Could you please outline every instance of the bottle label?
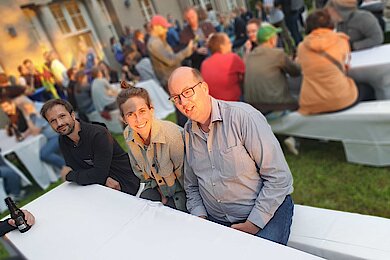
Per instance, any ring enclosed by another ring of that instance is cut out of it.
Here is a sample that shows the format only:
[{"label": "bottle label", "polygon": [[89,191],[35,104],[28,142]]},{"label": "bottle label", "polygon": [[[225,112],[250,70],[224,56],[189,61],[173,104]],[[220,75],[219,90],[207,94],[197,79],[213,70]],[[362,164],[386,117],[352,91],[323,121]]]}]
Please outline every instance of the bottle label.
[{"label": "bottle label", "polygon": [[27,225],[23,223],[23,224],[18,225],[18,229],[21,230],[25,230],[23,229],[27,228]]}]

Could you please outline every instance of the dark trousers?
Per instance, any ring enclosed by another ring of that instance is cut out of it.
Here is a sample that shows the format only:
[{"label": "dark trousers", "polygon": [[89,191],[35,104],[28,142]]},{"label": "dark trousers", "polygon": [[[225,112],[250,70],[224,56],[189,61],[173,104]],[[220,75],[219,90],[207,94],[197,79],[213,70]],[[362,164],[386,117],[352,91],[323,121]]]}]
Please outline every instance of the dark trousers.
[{"label": "dark trousers", "polygon": [[[290,233],[290,228],[291,228],[294,206],[291,196],[287,195],[283,203],[279,207],[274,214],[270,221],[266,224],[264,228],[259,231],[256,235],[257,236],[277,243],[285,245],[287,244]],[[208,214],[207,219],[218,224],[230,227],[233,223],[220,221],[216,219],[209,215]]]}]

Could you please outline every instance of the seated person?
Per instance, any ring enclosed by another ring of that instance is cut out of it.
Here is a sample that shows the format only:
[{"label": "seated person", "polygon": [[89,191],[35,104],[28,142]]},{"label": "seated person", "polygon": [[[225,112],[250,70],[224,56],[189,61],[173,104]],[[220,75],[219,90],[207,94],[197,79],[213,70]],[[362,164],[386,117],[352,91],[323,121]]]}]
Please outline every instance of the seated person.
[{"label": "seated person", "polygon": [[[2,221],[0,221],[0,236],[3,236],[9,232],[18,228],[16,227],[14,219],[9,218]],[[31,226],[35,224],[35,218],[30,212],[26,210],[22,210],[25,216],[25,220],[27,221],[27,224]]]},{"label": "seated person", "polygon": [[20,176],[16,173],[5,163],[3,158],[1,156],[0,158],[0,177],[3,178],[4,182],[4,189],[7,195],[13,199],[15,201],[20,201],[24,196],[24,191],[21,190],[21,180]]},{"label": "seated person", "polygon": [[1,102],[1,106],[3,110],[8,116],[15,129],[21,133],[21,137],[20,141],[31,135],[35,136],[41,133],[46,137],[47,141],[40,149],[40,159],[45,162],[59,169],[63,169],[65,162],[60,152],[58,140],[58,134],[52,130],[48,123],[37,113],[34,104],[30,102],[25,102],[21,104],[22,106],[20,110],[17,106],[15,102],[11,101]]},{"label": "seated person", "polygon": [[246,31],[248,39],[245,43],[244,48],[244,50],[245,56],[255,49],[258,45],[257,38],[257,33],[259,29],[261,26],[261,21],[260,19],[252,18],[253,19],[249,20],[246,26]]},{"label": "seated person", "polygon": [[183,176],[182,172],[183,168],[184,150],[181,128],[177,125],[168,121],[159,120],[154,117],[154,110],[148,93],[145,89],[131,87],[122,91],[118,96],[117,100],[123,119],[128,125],[123,133],[128,146],[130,159],[133,170],[137,177],[146,185],[140,197],[155,201],[159,201],[168,206],[182,211],[186,211],[186,196],[183,187]]},{"label": "seated person", "polygon": [[358,99],[358,90],[353,80],[346,75],[346,61],[350,54],[350,47],[348,41],[348,36],[343,33],[338,33],[333,30],[334,24],[327,10],[317,10],[308,17],[306,23],[306,31],[307,35],[302,43],[298,46],[298,61],[301,65],[302,69],[303,79],[299,102],[299,112],[305,115],[339,111],[347,108],[357,103]]},{"label": "seated person", "polygon": [[254,49],[247,57],[246,64],[244,91],[244,100],[249,103],[254,104],[260,104],[264,103],[269,104],[287,104],[298,103],[292,96],[289,87],[288,76],[297,77],[301,75],[301,70],[299,65],[291,60],[284,52],[284,50],[276,47],[278,40],[278,34],[276,34],[282,30],[269,25],[263,25],[259,30],[257,34],[257,39],[259,46]]},{"label": "seated person", "polygon": [[327,8],[333,20],[337,25],[337,31],[345,33],[349,36],[349,42],[352,50],[358,50],[370,48],[382,44],[384,40],[384,36],[378,21],[373,14],[367,11],[357,9],[357,0],[328,0]]},{"label": "seated person", "polygon": [[201,66],[201,73],[203,78],[208,82],[210,94],[215,98],[227,101],[239,101],[241,96],[241,86],[243,82],[245,69],[245,64],[238,55],[232,52],[232,44],[227,34],[223,33],[214,33],[208,41],[208,47],[212,54],[211,56],[204,60]]},{"label": "seated person", "polygon": [[77,104],[77,111],[81,119],[85,121],[92,122],[98,122],[101,118],[99,114],[96,110],[91,96],[91,86],[88,80],[88,76],[83,70],[79,70],[75,75],[74,97]]},{"label": "seated person", "polygon": [[98,67],[102,73],[104,78],[110,83],[118,83],[119,81],[118,72],[110,67],[105,61],[102,60],[98,62]]},{"label": "seated person", "polygon": [[49,123],[55,132],[60,134],[59,141],[61,150],[67,166],[61,173],[63,180],[74,182],[81,185],[99,184],[134,195],[137,193],[139,186],[139,180],[134,174],[131,167],[128,154],[122,149],[106,128],[100,125],[86,123],[82,121],[76,120],[75,113],[70,103],[64,100],[54,99],[45,103],[41,110],[41,114]]},{"label": "seated person", "polygon": [[93,104],[96,110],[102,118],[96,122],[101,122],[107,125],[107,127],[111,132],[116,133],[123,133],[119,110],[116,102],[116,98],[118,94],[119,90],[112,87],[108,81],[103,77],[103,73],[96,67],[94,67],[91,72],[93,79],[91,89],[91,93]]},{"label": "seated person", "polygon": [[293,212],[293,202],[290,195],[293,190],[293,183],[292,176],[279,144],[266,121],[259,111],[245,103],[223,101],[212,98],[209,94],[208,85],[197,70],[187,67],[180,67],[173,72],[169,80],[169,90],[171,97],[177,108],[189,119],[184,127],[185,143],[184,187],[187,195],[187,207],[190,213],[217,223],[285,245],[288,240]]}]

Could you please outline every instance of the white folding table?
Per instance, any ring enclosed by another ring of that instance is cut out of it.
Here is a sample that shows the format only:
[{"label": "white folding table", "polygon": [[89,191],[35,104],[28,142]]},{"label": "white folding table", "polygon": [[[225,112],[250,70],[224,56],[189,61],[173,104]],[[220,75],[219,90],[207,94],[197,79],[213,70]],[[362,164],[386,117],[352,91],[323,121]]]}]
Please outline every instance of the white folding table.
[{"label": "white folding table", "polygon": [[5,129],[0,129],[0,141],[1,155],[4,159],[8,166],[10,166],[16,173],[20,175],[24,183],[31,184],[31,183],[23,173],[4,156],[13,152],[14,152],[25,166],[38,185],[43,189],[45,189],[49,186],[51,182],[57,181],[58,179],[54,172],[53,167],[45,163],[40,160],[40,149],[42,145],[46,142],[46,138],[41,134],[34,136],[28,136],[24,141],[18,142],[14,136],[11,137],[7,136]]},{"label": "white folding table", "polygon": [[390,99],[390,44],[383,45],[364,50],[352,52],[351,57],[351,67],[348,74],[357,82],[366,83],[370,84],[374,88],[377,100],[386,100]]},{"label": "white folding table", "polygon": [[24,207],[33,213],[36,218],[36,224],[26,233],[22,234],[17,231],[12,231],[5,236],[27,259],[35,260],[56,259],[94,259],[142,259],[177,260],[221,259],[225,260],[234,259],[319,259],[312,255],[284,246],[229,228],[208,221],[167,207],[158,202],[153,202],[142,199],[98,185],[81,186],[71,183],[64,183]]}]

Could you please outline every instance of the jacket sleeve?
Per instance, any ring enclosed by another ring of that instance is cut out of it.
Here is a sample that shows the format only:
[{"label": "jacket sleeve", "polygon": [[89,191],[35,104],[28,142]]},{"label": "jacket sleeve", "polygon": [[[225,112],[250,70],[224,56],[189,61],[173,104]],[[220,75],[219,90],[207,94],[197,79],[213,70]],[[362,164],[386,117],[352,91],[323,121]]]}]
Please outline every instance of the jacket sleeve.
[{"label": "jacket sleeve", "polygon": [[375,16],[368,12],[365,15],[364,23],[360,23],[361,28],[360,29],[362,33],[364,36],[362,40],[352,42],[351,45],[353,50],[359,50],[377,46],[383,43],[384,39],[384,36],[381,28]]},{"label": "jacket sleeve", "polygon": [[167,48],[163,45],[162,41],[160,41],[154,40],[153,42],[149,41],[148,46],[148,48],[149,54],[154,56],[155,58],[169,66],[173,66],[180,63],[184,59],[192,54],[192,51],[188,46],[184,49],[176,53],[175,53],[171,50]]},{"label": "jacket sleeve", "polygon": [[9,232],[16,229],[16,227],[12,226],[8,223],[8,221],[10,218],[5,219],[7,220],[1,221],[0,222],[0,236],[3,236]]},{"label": "jacket sleeve", "polygon": [[104,185],[108,176],[112,160],[113,150],[113,140],[108,131],[97,133],[93,139],[92,143],[93,149],[93,168],[80,170],[75,169],[66,176],[66,180],[69,181],[75,182],[81,185],[98,184]]},{"label": "jacket sleeve", "polygon": [[283,71],[293,77],[297,77],[301,75],[301,68],[299,64],[293,61],[283,52],[282,55],[283,55],[282,60],[283,61],[282,68]]}]

